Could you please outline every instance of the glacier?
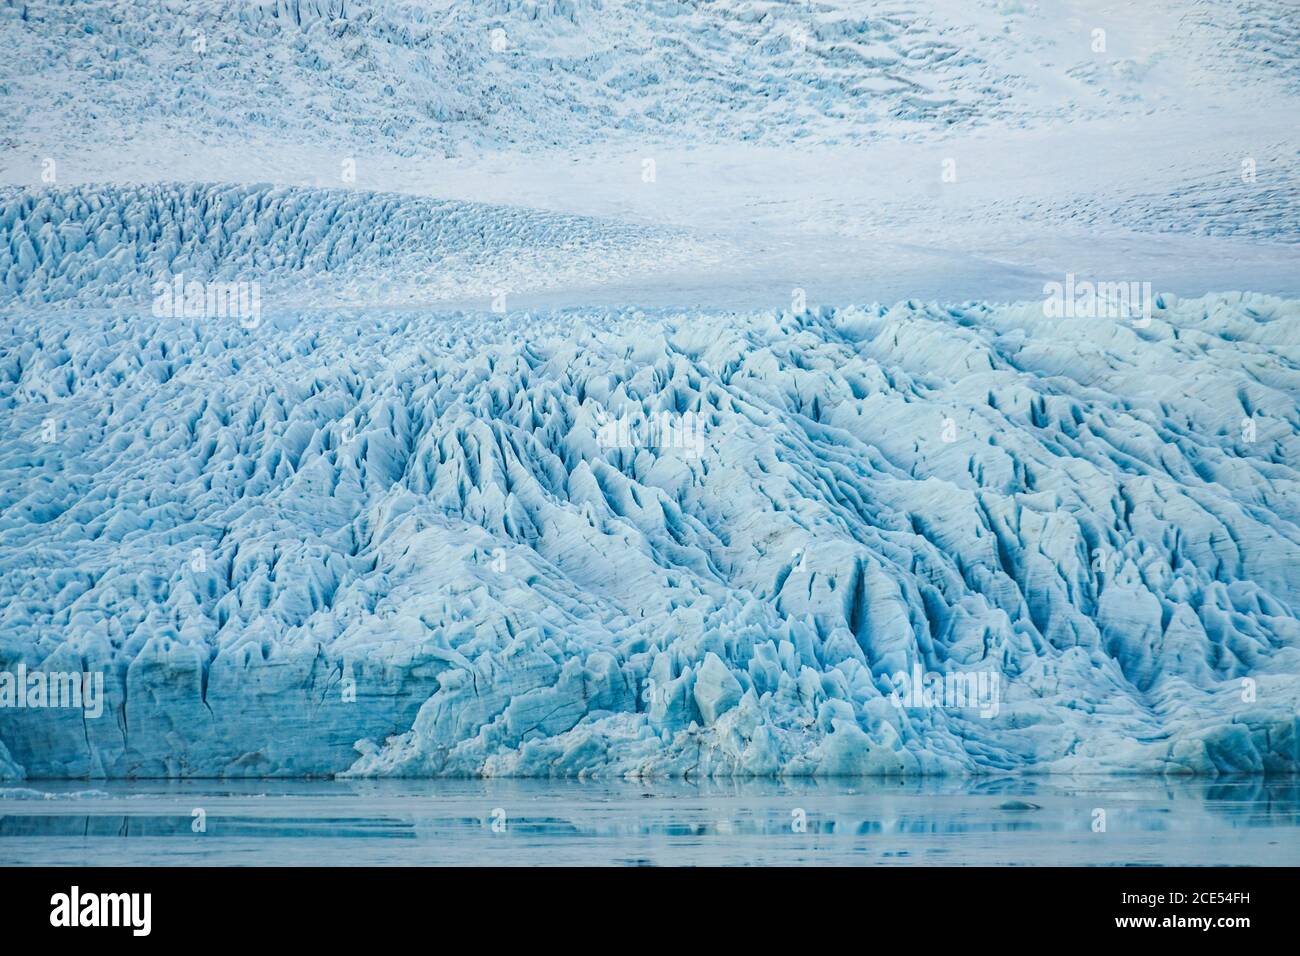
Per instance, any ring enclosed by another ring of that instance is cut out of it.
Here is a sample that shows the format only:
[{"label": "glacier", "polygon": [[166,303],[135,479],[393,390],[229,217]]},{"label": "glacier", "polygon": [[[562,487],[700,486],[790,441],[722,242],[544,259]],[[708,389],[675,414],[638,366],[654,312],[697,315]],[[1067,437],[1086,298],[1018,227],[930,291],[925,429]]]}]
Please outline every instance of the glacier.
[{"label": "glacier", "polygon": [[187,275],[211,281],[254,275],[272,302],[284,297],[297,305],[320,303],[338,307],[379,302],[405,307],[440,300],[489,302],[496,289],[541,291],[581,283],[597,272],[606,278],[647,273],[646,261],[663,270],[715,262],[720,253],[681,230],[501,206],[346,190],[223,184],[170,183],[131,187],[83,186],[65,190],[0,189],[0,229],[8,240],[0,251],[0,304],[151,305],[158,278]]},{"label": "glacier", "polygon": [[[674,310],[493,314],[329,309],[281,311],[252,331],[229,320],[156,319],[145,310],[48,307],[37,324],[11,319],[4,328],[0,666],[104,672],[106,717],[48,710],[0,710],[8,775],[51,776],[428,775],[821,775],[1113,770],[1214,773],[1297,769],[1300,546],[1298,476],[1300,301],[1238,293],[1189,300],[1160,296],[1147,328],[1127,319],[1045,319],[1042,305],[920,304],[718,314]],[[994,717],[966,708],[897,706],[898,675],[919,666],[929,673],[997,673],[1002,697]],[[635,429],[603,442],[608,423],[695,415],[699,447]]]},{"label": "glacier", "polygon": [[[807,777],[1048,773],[1259,774],[1300,772],[1300,140],[1300,34],[1286,1],[1228,0],[1212,11],[1162,0],[1137,8],[938,0],[700,3],[616,0],[129,2],[31,2],[0,7],[0,405],[0,672],[103,676],[104,716],[0,696],[0,779],[161,777]],[[1149,316],[1051,312],[1043,293],[1073,276],[1150,283]],[[257,285],[258,319],[157,306],[157,290],[176,280]]]}]

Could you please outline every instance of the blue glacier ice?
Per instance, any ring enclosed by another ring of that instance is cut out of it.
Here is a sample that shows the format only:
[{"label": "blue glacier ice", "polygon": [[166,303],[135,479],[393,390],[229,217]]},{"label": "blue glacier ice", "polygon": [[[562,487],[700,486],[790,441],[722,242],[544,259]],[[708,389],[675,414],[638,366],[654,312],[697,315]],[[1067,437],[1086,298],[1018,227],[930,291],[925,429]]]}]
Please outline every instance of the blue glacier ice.
[{"label": "blue glacier ice", "polygon": [[[1227,0],[1212,12],[1168,2],[1059,17],[1032,4],[558,1],[476,4],[322,0],[84,4],[33,0],[0,16],[0,505],[0,778],[319,776],[737,777],[1114,772],[1225,774],[1300,771],[1300,179],[1294,172],[1300,99],[1298,29],[1283,0]],[[1138,315],[1048,311],[1039,290],[1073,276],[1155,285]],[[102,676],[104,715],[15,694],[5,674]],[[212,309],[234,287],[256,292],[256,316]],[[1092,51],[1089,16],[1107,24],[1109,47]]]},{"label": "blue glacier ice", "polygon": [[[1043,304],[816,308],[726,315],[688,310],[466,314],[421,310],[283,310],[253,330],[228,319],[157,318],[147,307],[100,309],[95,292],[135,274],[133,247],[118,238],[116,271],[98,265],[79,289],[91,305],[18,312],[2,329],[4,433],[0,449],[0,667],[105,673],[107,714],[95,721],[72,709],[0,709],[0,739],[26,775],[809,775],[947,773],[1019,770],[1278,771],[1297,768],[1300,559],[1298,474],[1300,301],[1248,294],[1159,299],[1145,328],[1128,318],[1044,318]],[[940,700],[899,707],[899,674],[996,674],[997,714]],[[679,420],[678,432],[608,425]],[[85,206],[21,198],[21,211]],[[256,194],[245,203],[274,217],[282,207]],[[165,220],[147,229],[156,252],[171,229]],[[187,249],[142,270],[195,262]],[[280,254],[270,238],[252,254]]]}]

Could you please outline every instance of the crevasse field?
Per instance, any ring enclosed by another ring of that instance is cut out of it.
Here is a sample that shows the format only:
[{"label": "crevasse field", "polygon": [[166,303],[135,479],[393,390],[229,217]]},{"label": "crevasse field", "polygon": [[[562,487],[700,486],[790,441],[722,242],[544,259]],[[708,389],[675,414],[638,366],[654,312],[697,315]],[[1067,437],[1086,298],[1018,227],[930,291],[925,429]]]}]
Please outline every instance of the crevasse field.
[{"label": "crevasse field", "polygon": [[[103,709],[0,705],[0,780],[53,777],[450,776],[706,778],[1041,773],[1264,774],[1300,771],[1300,17],[1287,0],[1152,1],[1130,9],[1066,0],[730,2],[521,0],[475,3],[32,1],[0,11],[0,672],[102,674]],[[1053,308],[1050,286],[1133,283],[1135,309]],[[253,312],[211,307],[213,286],[237,288]],[[197,281],[210,295],[171,295]]]}]

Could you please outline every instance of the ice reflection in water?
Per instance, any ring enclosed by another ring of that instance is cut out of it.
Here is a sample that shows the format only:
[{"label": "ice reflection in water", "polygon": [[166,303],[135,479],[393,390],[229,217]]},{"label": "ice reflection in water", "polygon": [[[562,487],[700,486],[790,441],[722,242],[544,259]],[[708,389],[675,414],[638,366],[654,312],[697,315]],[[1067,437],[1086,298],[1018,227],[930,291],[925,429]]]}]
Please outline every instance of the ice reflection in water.
[{"label": "ice reflection in water", "polygon": [[[45,864],[475,865],[1014,864],[1299,865],[1300,861],[1300,780],[1293,778],[1243,778],[1214,781],[1132,777],[1012,778],[982,779],[601,783],[493,780],[36,782],[0,790],[0,865]],[[1097,832],[1098,810],[1105,811],[1105,831]]]}]

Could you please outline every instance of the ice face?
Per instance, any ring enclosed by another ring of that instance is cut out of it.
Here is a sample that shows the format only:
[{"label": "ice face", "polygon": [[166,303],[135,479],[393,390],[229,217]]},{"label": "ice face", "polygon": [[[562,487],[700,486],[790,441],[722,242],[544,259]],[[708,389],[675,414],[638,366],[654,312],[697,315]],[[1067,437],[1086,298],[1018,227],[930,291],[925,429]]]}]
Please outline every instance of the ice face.
[{"label": "ice face", "polygon": [[920,305],[722,315],[696,312],[474,315],[330,311],[272,315],[263,326],[96,310],[54,311],[4,332],[0,668],[105,674],[105,715],[96,721],[71,708],[0,708],[0,738],[28,776],[376,774],[385,775],[839,775],[1049,770],[1276,771],[1297,769],[1300,558],[1296,357],[1300,302],[1242,294],[1153,302],[1151,318],[1046,317],[1044,305]]},{"label": "ice face", "polygon": [[[27,3],[0,16],[0,376],[0,776],[503,775],[759,776],[1097,771],[1229,773],[1297,770],[1300,505],[1296,473],[1300,350],[1296,26],[1281,0],[1220,3],[1211,14],[1163,1],[1061,19],[1053,7],[945,2],[680,5],[617,0],[504,5],[312,2],[160,6],[138,0],[103,5]],[[1125,307],[1099,311],[1077,289],[1105,280]]]},{"label": "ice face", "polygon": [[20,779],[24,776],[23,769],[15,763],[1,740],[0,742],[0,781],[11,781]]}]

